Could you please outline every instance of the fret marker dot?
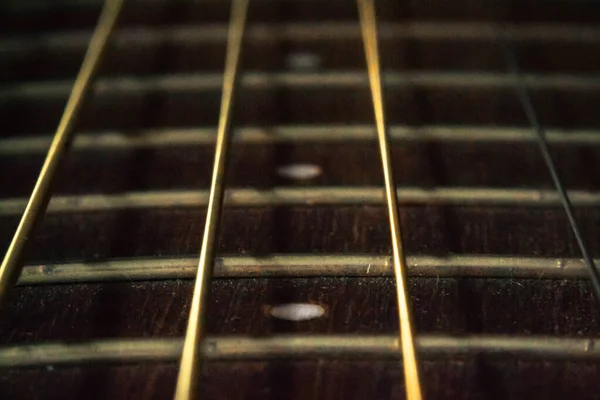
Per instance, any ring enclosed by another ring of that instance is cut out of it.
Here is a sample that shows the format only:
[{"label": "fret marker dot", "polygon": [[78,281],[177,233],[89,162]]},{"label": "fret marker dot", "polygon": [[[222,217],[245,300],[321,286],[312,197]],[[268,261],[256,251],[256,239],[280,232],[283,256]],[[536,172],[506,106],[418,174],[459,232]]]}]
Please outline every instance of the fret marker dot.
[{"label": "fret marker dot", "polygon": [[319,69],[321,62],[320,57],[316,54],[305,52],[298,52],[289,54],[286,61],[288,69],[295,70],[314,70]]},{"label": "fret marker dot", "polygon": [[280,319],[292,321],[304,321],[318,318],[324,315],[325,311],[323,307],[319,305],[307,303],[289,303],[287,304],[277,305],[270,309],[271,316]]},{"label": "fret marker dot", "polygon": [[322,171],[320,167],[316,165],[312,164],[292,164],[290,165],[284,166],[277,168],[277,173],[281,176],[285,178],[297,180],[309,180],[321,175]]}]

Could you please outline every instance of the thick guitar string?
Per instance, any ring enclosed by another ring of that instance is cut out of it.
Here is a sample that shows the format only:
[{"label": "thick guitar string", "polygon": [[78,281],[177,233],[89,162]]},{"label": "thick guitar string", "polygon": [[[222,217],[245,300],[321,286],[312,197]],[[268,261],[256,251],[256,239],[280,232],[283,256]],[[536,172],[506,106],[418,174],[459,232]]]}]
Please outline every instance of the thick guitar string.
[{"label": "thick guitar string", "polygon": [[246,21],[249,0],[234,0],[232,4],[225,64],[220,112],[216,142],[213,168],[206,219],[191,307],[186,333],[175,394],[175,399],[180,400],[196,399],[197,395],[201,369],[201,346],[204,338],[205,312],[214,261],[214,252],[224,194],[224,183],[226,171],[229,144],[231,140],[231,117],[243,37]]},{"label": "thick guitar string", "polygon": [[422,393],[419,370],[414,340],[414,329],[409,298],[406,281],[406,262],[403,250],[400,222],[392,165],[388,134],[386,130],[381,78],[381,71],[379,58],[376,19],[374,7],[374,0],[358,0],[358,6],[362,33],[375,117],[384,177],[393,252],[394,270],[396,281],[397,296],[400,330],[400,343],[402,351],[405,382],[407,398],[411,400],[418,400],[422,399]]},{"label": "thick guitar string", "polygon": [[535,134],[540,150],[559,196],[574,235],[588,271],[596,299],[600,302],[600,275],[589,252],[573,212],[573,208],[568,194],[559,176],[553,159],[550,152],[545,130],[539,119],[529,92],[525,85],[518,62],[516,51],[508,40],[505,39],[504,31],[501,27],[497,27],[498,37],[502,47],[509,72],[514,76],[516,85],[515,86],[516,92],[528,120]]},{"label": "thick guitar string", "polygon": [[68,150],[72,141],[74,123],[89,90],[90,86],[103,57],[108,40],[118,18],[122,4],[122,0],[106,0],[82,64],[75,81],[58,127],[50,146],[47,155],[27,205],[0,268],[0,306],[4,304],[9,293],[16,283],[23,267],[23,254],[27,243],[44,214],[51,196],[51,186],[63,156]]}]

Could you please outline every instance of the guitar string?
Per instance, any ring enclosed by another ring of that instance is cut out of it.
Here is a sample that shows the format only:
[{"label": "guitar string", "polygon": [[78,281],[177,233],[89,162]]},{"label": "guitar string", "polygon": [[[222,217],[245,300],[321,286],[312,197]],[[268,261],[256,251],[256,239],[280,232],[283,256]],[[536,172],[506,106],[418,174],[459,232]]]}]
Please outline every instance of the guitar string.
[{"label": "guitar string", "polygon": [[214,260],[214,252],[224,194],[224,183],[227,163],[228,149],[231,138],[231,116],[241,52],[249,0],[233,0],[231,8],[231,12],[220,109],[212,175],[206,219],[192,301],[181,360],[174,398],[178,400],[197,399],[198,385],[201,369],[201,346],[204,338],[205,312]]},{"label": "guitar string", "polygon": [[0,306],[4,306],[10,291],[16,283],[22,271],[24,250],[37,225],[44,215],[51,196],[51,186],[64,154],[69,150],[73,137],[73,126],[103,57],[107,43],[115,25],[122,7],[122,0],[106,0],[104,4],[99,18],[65,108],[33,190],[6,254],[0,267]]},{"label": "guitar string", "polygon": [[544,127],[540,120],[536,111],[530,94],[526,87],[518,61],[516,51],[513,47],[511,42],[506,39],[505,30],[501,27],[496,27],[509,72],[515,77],[515,87],[519,101],[530,124],[536,135],[536,139],[548,170],[565,212],[586,266],[592,285],[595,297],[600,303],[600,274],[594,263],[573,212],[573,207],[569,196],[559,175],[554,161],[551,155]]},{"label": "guitar string", "polygon": [[384,177],[393,252],[394,268],[396,283],[399,320],[400,327],[399,331],[407,398],[411,400],[418,400],[422,399],[422,393],[419,369],[414,340],[414,329],[407,286],[406,269],[406,261],[403,248],[399,214],[392,165],[388,134],[386,130],[382,91],[381,72],[379,57],[376,18],[374,7],[374,0],[358,0],[358,7],[372,98]]}]

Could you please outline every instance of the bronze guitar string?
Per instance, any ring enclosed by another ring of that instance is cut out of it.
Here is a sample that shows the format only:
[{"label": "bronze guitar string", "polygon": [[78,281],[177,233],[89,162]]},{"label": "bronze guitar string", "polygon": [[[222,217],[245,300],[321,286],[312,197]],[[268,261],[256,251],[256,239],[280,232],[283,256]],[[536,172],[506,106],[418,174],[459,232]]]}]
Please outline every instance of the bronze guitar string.
[{"label": "bronze guitar string", "polygon": [[221,103],[208,205],[206,219],[188,323],[184,343],[174,399],[185,400],[197,398],[198,385],[201,369],[201,348],[204,337],[205,312],[214,261],[214,252],[224,194],[224,184],[227,162],[229,144],[231,140],[231,117],[245,26],[249,0],[234,0],[232,3],[224,73]]},{"label": "bronze guitar string", "polygon": [[403,247],[397,196],[393,174],[390,146],[385,119],[382,90],[381,73],[378,46],[376,18],[373,0],[358,0],[358,6],[371,92],[376,123],[377,133],[381,156],[385,184],[386,200],[388,209],[393,253],[393,261],[396,284],[398,309],[400,329],[400,347],[402,351],[404,376],[406,385],[406,397],[411,400],[418,400],[422,399],[422,393],[418,363],[414,340],[414,328],[408,291],[406,273],[407,267]]},{"label": "bronze guitar string", "polygon": [[51,196],[51,187],[57,170],[64,155],[68,150],[72,141],[75,121],[87,94],[95,74],[100,64],[109,38],[118,18],[122,4],[122,0],[106,0],[77,77],[74,83],[66,106],[29,200],[13,238],[0,267],[0,307],[5,302],[9,292],[16,283],[23,267],[23,254],[27,243],[44,214]]}]

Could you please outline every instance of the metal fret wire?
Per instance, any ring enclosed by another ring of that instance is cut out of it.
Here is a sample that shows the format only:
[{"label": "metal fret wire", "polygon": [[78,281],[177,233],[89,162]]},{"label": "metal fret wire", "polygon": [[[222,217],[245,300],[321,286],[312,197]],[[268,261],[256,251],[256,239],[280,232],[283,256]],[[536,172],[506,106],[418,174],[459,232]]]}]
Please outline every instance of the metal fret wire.
[{"label": "metal fret wire", "polygon": [[232,4],[225,64],[222,95],[211,184],[205,224],[195,285],[183,350],[175,394],[175,399],[180,400],[193,399],[197,397],[198,385],[201,369],[201,348],[204,332],[205,307],[208,295],[214,260],[214,251],[224,194],[224,184],[229,144],[231,140],[231,118],[235,87],[249,0],[234,0]]},{"label": "metal fret wire", "polygon": [[396,283],[400,330],[400,337],[407,398],[411,400],[421,400],[422,394],[418,364],[414,341],[414,330],[406,282],[406,260],[403,252],[401,231],[398,212],[397,197],[392,169],[391,154],[389,147],[385,123],[381,78],[378,49],[376,19],[374,7],[374,0],[358,0],[358,6],[366,59],[375,116],[383,169],[393,251],[394,269]]},{"label": "metal fret wire", "polygon": [[[339,358],[342,354],[345,360],[397,360],[400,356],[397,337],[389,334],[355,335],[297,335],[277,335],[265,337],[207,336],[203,346],[203,356],[214,361],[253,361],[266,362],[279,359],[307,360],[312,359]],[[183,341],[178,338],[156,337],[152,338],[118,339],[104,339],[70,343],[54,342],[9,345],[0,349],[0,371],[5,368],[80,365],[89,366],[93,363],[127,363],[172,362],[180,356]],[[518,359],[526,359],[550,362],[560,360],[572,362],[584,361],[598,363],[600,359],[600,339],[580,337],[535,335],[448,335],[424,334],[417,338],[416,343],[422,357],[431,360],[451,358],[500,356],[506,358],[507,354]]]},{"label": "metal fret wire", "polygon": [[4,304],[12,287],[16,284],[22,269],[22,260],[25,247],[35,228],[44,214],[51,195],[51,185],[62,158],[72,142],[74,122],[82,105],[96,71],[102,59],[107,42],[117,20],[122,4],[122,0],[106,0],[79,72],[75,81],[69,98],[34,188],[11,243],[0,267],[0,306]]},{"label": "metal fret wire", "polygon": [[504,30],[498,29],[500,34],[501,42],[509,71],[515,78],[517,95],[529,122],[536,135],[536,137],[540,150],[559,196],[564,209],[587,268],[592,285],[595,297],[600,303],[600,275],[588,250],[585,242],[573,213],[573,208],[568,194],[559,176],[554,162],[550,152],[545,130],[537,115],[529,92],[523,82],[520,68],[517,59],[516,52],[510,43],[505,38]]},{"label": "metal fret wire", "polygon": [[[216,257],[213,272],[213,279],[344,277],[378,278],[384,276],[393,276],[393,262],[391,256],[360,254],[318,254],[286,253],[263,256],[232,256]],[[445,256],[427,255],[407,256],[407,276],[438,278],[452,278],[461,277],[527,279],[531,278],[556,279],[578,279],[587,277],[587,270],[583,261],[576,258],[545,258],[476,254]],[[176,279],[195,279],[198,259],[194,257],[174,257],[145,257],[94,262],[75,262],[28,265],[23,269],[18,284],[23,286],[32,285],[51,285],[59,283],[68,283],[127,282]]]}]

